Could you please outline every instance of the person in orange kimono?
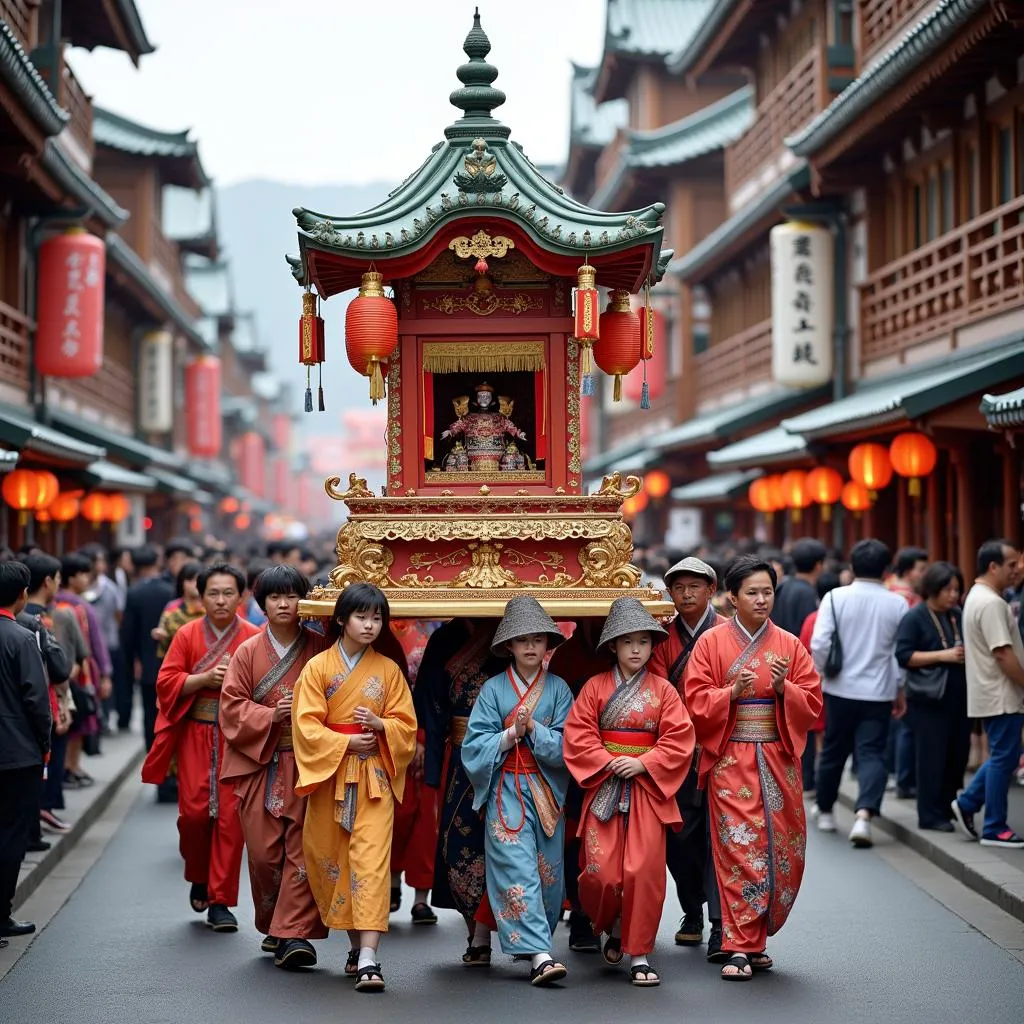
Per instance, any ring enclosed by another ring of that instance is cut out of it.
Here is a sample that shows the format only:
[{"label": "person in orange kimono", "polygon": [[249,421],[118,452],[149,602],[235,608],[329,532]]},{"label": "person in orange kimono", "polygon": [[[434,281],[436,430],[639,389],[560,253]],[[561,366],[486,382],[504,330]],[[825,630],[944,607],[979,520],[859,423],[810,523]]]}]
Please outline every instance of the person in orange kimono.
[{"label": "person in orange kimono", "polygon": [[236,615],[246,580],[236,567],[219,561],[206,568],[197,579],[205,610],[204,617],[188,623],[177,632],[164,659],[156,682],[158,710],[154,741],[141,769],[143,781],[159,785],[165,780],[173,758],[177,757],[180,850],[185,862],[185,879],[191,883],[190,904],[197,913],[207,912],[207,924],[217,932],[237,932],[237,920],[228,908],[237,905],[243,836],[233,789],[218,779],[225,748],[218,720],[221,688],[232,656],[243,642],[259,631]]},{"label": "person in orange kimono", "polygon": [[624,597],[613,602],[597,647],[612,649],[616,662],[611,670],[594,676],[585,684],[568,717],[565,729],[564,752],[567,767],[585,791],[579,834],[584,844],[584,864],[579,877],[579,898],[596,931],[608,934],[603,951],[606,962],[615,966],[629,953],[631,983],[643,987],[657,986],[661,980],[647,959],[654,947],[666,891],[665,850],[667,828],[679,828],[682,820],[674,797],[688,770],[694,747],[694,733],[678,691],[665,679],[646,670],[654,646],[668,636],[637,599]]},{"label": "person in orange kimono", "polygon": [[307,800],[296,794],[297,771],[293,748],[291,713],[295,685],[305,664],[324,649],[325,638],[301,627],[297,607],[310,588],[307,580],[293,565],[281,564],[263,570],[254,583],[254,599],[267,618],[266,627],[239,647],[224,678],[219,709],[220,724],[226,743],[220,781],[231,785],[237,798],[247,852],[256,928],[265,935],[261,949],[274,955],[275,966],[288,969],[316,966],[318,956],[310,940],[328,937],[310,888],[303,855],[303,827]]},{"label": "person in orange kimono", "polygon": [[294,748],[298,774],[297,794],[309,796],[304,827],[304,856],[310,885],[325,926],[349,931],[350,948],[346,974],[355,978],[358,992],[382,991],[385,983],[378,956],[379,940],[389,927],[391,845],[395,806],[403,797],[407,769],[416,750],[416,717],[410,690],[400,666],[374,649],[374,642],[389,631],[389,607],[384,593],[368,582],[348,585],[338,598],[327,633],[332,646],[308,662],[297,684],[292,711]]},{"label": "person in orange kimono", "polygon": [[418,671],[434,624],[417,620],[401,620],[391,622],[391,628],[403,650],[418,723],[416,753],[407,775],[405,792],[401,803],[396,806],[392,843],[390,908],[393,913],[400,908],[402,875],[404,871],[406,883],[414,889],[414,899],[411,911],[412,924],[421,926],[437,924],[437,917],[428,902],[434,876],[438,826],[438,790],[425,784],[423,777],[426,714],[423,705],[425,694],[416,689]]},{"label": "person in orange kimono", "polygon": [[723,917],[723,951],[731,954],[722,969],[723,980],[748,981],[754,971],[772,968],[773,960],[766,952],[766,939],[784,925],[799,891],[804,868],[806,825],[802,797],[801,757],[807,737],[823,706],[820,679],[800,640],[770,622],[777,580],[773,566],[754,555],[735,558],[724,581],[737,616],[699,637],[685,673],[685,699],[701,749],[698,778],[707,795],[713,858]]}]

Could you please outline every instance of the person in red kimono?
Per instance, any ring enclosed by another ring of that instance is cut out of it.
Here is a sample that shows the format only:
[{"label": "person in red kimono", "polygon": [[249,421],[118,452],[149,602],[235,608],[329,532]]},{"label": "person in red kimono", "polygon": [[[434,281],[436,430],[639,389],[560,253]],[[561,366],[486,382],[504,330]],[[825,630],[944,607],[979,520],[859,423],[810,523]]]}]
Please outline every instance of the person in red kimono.
[{"label": "person in red kimono", "polygon": [[680,827],[682,820],[674,795],[685,779],[693,752],[694,732],[676,688],[663,678],[646,671],[654,647],[668,636],[637,599],[624,597],[613,602],[597,647],[612,649],[617,663],[610,670],[594,676],[584,685],[566,720],[563,747],[566,765],[585,793],[579,836],[583,839],[585,863],[579,876],[579,899],[596,932],[608,933],[603,950],[605,961],[614,965],[630,954],[630,977],[635,986],[656,987],[661,980],[647,959],[654,946],[665,896],[665,829]]},{"label": "person in red kimono", "polygon": [[820,714],[823,700],[819,676],[800,640],[769,621],[778,577],[770,563],[750,554],[733,560],[724,584],[737,613],[732,620],[705,633],[696,643],[685,673],[685,700],[700,746],[699,779],[706,792],[712,839],[712,856],[720,894],[723,919],[723,950],[731,955],[722,969],[723,980],[744,981],[774,965],[766,950],[766,939],[784,925],[799,891],[804,867],[806,824],[802,799],[801,758],[809,732]]},{"label": "person in red kimono", "polygon": [[418,723],[416,754],[408,771],[405,791],[402,802],[396,806],[392,840],[390,909],[392,913],[400,909],[402,875],[404,871],[406,883],[414,889],[414,901],[410,912],[413,925],[435,925],[438,918],[428,902],[434,876],[438,826],[438,791],[423,782],[426,713],[423,707],[424,694],[416,689],[417,674],[434,624],[416,620],[392,620],[391,627],[405,655],[407,680],[412,688]]},{"label": "person in red kimono", "polygon": [[282,563],[263,570],[254,582],[253,597],[268,621],[265,628],[239,646],[228,667],[221,690],[218,720],[226,743],[220,779],[234,788],[247,852],[256,926],[265,936],[261,949],[274,955],[275,966],[287,969],[316,966],[318,956],[310,940],[328,937],[308,882],[303,852],[303,829],[307,799],[296,795],[297,771],[293,749],[291,713],[293,692],[305,663],[325,648],[326,639],[301,627],[297,608],[310,589],[307,579],[293,566]]},{"label": "person in red kimono", "polygon": [[231,786],[218,780],[225,749],[218,716],[221,688],[232,656],[243,642],[259,632],[258,628],[238,617],[237,612],[246,583],[244,575],[235,567],[221,561],[206,567],[197,580],[206,615],[180,627],[163,661],[156,683],[158,711],[154,742],[142,766],[142,781],[159,785],[167,776],[172,759],[177,757],[180,850],[185,862],[185,879],[191,883],[190,905],[196,913],[207,912],[207,924],[217,932],[237,932],[237,920],[228,908],[237,905],[243,838],[236,797]]}]

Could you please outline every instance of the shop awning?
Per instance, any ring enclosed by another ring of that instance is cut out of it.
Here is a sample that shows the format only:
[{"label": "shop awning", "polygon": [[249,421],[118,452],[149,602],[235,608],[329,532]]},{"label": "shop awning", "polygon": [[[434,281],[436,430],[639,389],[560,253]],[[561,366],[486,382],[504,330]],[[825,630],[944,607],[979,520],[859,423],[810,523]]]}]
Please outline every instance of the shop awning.
[{"label": "shop awning", "polygon": [[225,491],[233,487],[233,479],[229,470],[221,463],[205,461],[194,461],[189,463],[187,470],[190,477],[207,487],[211,487],[217,490]]},{"label": "shop awning", "polygon": [[652,437],[647,437],[622,444],[606,452],[588,459],[584,466],[584,472],[589,477],[596,477],[609,472],[642,472],[658,458],[652,447]]},{"label": "shop awning", "polygon": [[696,482],[675,488],[671,492],[672,499],[677,502],[691,505],[710,504],[727,501],[745,494],[750,483],[762,475],[761,469],[747,470],[713,475]]},{"label": "shop awning", "polygon": [[177,499],[192,501],[203,506],[208,506],[214,504],[214,498],[209,492],[202,490],[196,482],[188,477],[180,475],[159,467],[149,467],[146,473],[156,481],[157,489]]},{"label": "shop awning", "polygon": [[138,439],[118,432],[101,424],[94,423],[68,413],[57,411],[51,414],[53,421],[75,437],[100,444],[110,453],[136,466],[145,467],[154,464],[159,466],[176,467],[181,466],[183,462],[182,458],[167,450],[150,445]]},{"label": "shop awning", "polygon": [[786,420],[781,424],[786,431],[811,439],[837,436],[865,429],[917,419],[955,402],[1024,374],[1024,332],[1019,332],[999,346],[954,362],[947,360],[929,369],[865,386],[849,397]]},{"label": "shop awning", "polygon": [[708,464],[715,468],[740,468],[748,466],[754,467],[801,458],[808,454],[807,442],[802,436],[791,434],[781,427],[777,427],[708,453],[706,457]]},{"label": "shop awning", "polygon": [[1001,395],[985,394],[982,399],[980,410],[992,428],[1000,428],[1013,427],[1024,425],[1024,387]]},{"label": "shop awning", "polygon": [[20,457],[19,452],[0,449],[0,475],[9,472],[15,468]]},{"label": "shop awning", "polygon": [[107,489],[112,489],[142,493],[151,493],[156,487],[156,480],[151,476],[137,473],[105,460],[99,460],[86,466],[81,475],[89,486]]},{"label": "shop awning", "polygon": [[26,414],[0,409],[0,440],[22,452],[28,451],[66,462],[84,466],[106,456],[106,448],[83,442],[60,431],[39,423]]},{"label": "shop awning", "polygon": [[657,453],[665,453],[699,446],[709,441],[720,440],[728,441],[733,435],[786,412],[796,407],[825,397],[828,393],[828,387],[809,391],[793,389],[778,390],[750,399],[731,403],[727,406],[686,422],[665,433],[652,447]]}]

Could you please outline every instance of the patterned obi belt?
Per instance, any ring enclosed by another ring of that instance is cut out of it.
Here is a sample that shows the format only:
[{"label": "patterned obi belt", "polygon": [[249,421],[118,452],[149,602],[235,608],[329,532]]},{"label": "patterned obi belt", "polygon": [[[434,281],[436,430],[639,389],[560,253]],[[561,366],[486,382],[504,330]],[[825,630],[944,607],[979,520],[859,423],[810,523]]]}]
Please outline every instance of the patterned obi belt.
[{"label": "patterned obi belt", "polygon": [[507,752],[502,766],[503,771],[521,775],[538,774],[540,770],[532,750],[525,742],[518,742]]},{"label": "patterned obi belt", "polygon": [[777,742],[780,738],[776,718],[776,701],[772,699],[738,700],[734,730],[730,736],[731,741],[762,743]]},{"label": "patterned obi belt", "polygon": [[450,737],[451,741],[454,746],[461,746],[464,741],[468,726],[469,716],[452,716],[450,723]]},{"label": "patterned obi belt", "polygon": [[218,717],[219,698],[198,696],[193,701],[187,716],[190,720],[206,724],[216,724]]},{"label": "patterned obi belt", "polygon": [[292,751],[294,748],[292,732],[290,728],[283,729],[278,741],[276,748],[277,751]]},{"label": "patterned obi belt", "polygon": [[640,730],[624,729],[620,730],[602,729],[600,735],[603,745],[608,752],[618,755],[638,756],[648,752],[656,745],[657,739],[656,734]]}]

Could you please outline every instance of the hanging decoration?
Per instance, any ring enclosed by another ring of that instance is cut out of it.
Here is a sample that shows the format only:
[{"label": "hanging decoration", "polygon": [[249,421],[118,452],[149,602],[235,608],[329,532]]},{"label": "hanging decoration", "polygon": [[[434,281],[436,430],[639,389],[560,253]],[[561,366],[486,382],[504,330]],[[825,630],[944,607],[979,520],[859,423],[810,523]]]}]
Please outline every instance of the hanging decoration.
[{"label": "hanging decoration", "polygon": [[52,521],[62,525],[72,521],[79,516],[80,508],[80,500],[75,493],[61,493],[47,506],[46,511]]},{"label": "hanging decoration", "polygon": [[266,490],[265,443],[263,436],[254,429],[246,432],[240,437],[238,462],[239,470],[239,481],[245,489],[259,497],[264,497]]},{"label": "hanging decoration", "polygon": [[107,495],[100,492],[94,492],[85,496],[81,503],[80,510],[82,516],[92,524],[94,528],[98,528],[101,523],[107,521],[108,513],[108,502]]},{"label": "hanging decoration", "polygon": [[846,483],[843,487],[840,500],[844,507],[858,516],[872,506],[872,500],[869,490],[862,484],[854,480]]},{"label": "hanging decoration", "polygon": [[275,450],[281,455],[288,456],[291,451],[291,433],[292,421],[290,416],[285,413],[275,413],[272,418],[271,433]]},{"label": "hanging decoration", "polygon": [[610,294],[608,308],[600,315],[600,338],[593,346],[595,363],[606,373],[614,378],[613,401],[622,401],[622,378],[636,367],[640,360],[641,352],[640,319],[630,306],[630,293],[624,289],[613,289]]},{"label": "hanging decoration", "polygon": [[786,501],[782,486],[782,476],[775,473],[764,478],[767,491],[774,511],[780,511],[786,508]]},{"label": "hanging decoration", "polygon": [[226,514],[235,514],[239,509],[239,502],[237,498],[232,496],[225,496],[220,502],[218,507],[220,512]]},{"label": "hanging decoration", "polygon": [[[650,327],[646,322],[646,308],[639,311],[641,326],[641,335],[644,351],[651,351],[651,356],[644,356],[642,351],[641,366],[629,374],[624,381],[623,394],[627,400],[641,404],[644,396],[643,386],[646,379],[648,401],[656,401],[664,392],[667,384],[668,372],[668,349],[666,339],[667,324],[665,315],[660,311],[652,307],[650,313]],[[648,337],[653,330],[653,340]]]},{"label": "hanging decoration", "polygon": [[778,225],[770,231],[772,330],[772,375],[775,382],[787,386],[807,388],[820,386],[832,380],[833,358],[833,238],[829,229],[816,224],[792,222]]},{"label": "hanging decoration", "polygon": [[889,446],[889,455],[893,470],[899,475],[909,479],[908,492],[912,498],[919,498],[921,494],[921,478],[929,476],[936,467],[938,455],[935,445],[927,435],[919,432],[905,432],[896,436]]},{"label": "hanging decoration", "polygon": [[164,433],[172,430],[174,413],[173,390],[173,339],[170,331],[160,330],[147,333],[141,340],[139,348],[139,426],[145,433]]},{"label": "hanging decoration", "polygon": [[821,517],[824,522],[831,522],[832,512],[832,507],[841,497],[843,485],[843,481],[839,472],[830,467],[816,467],[807,474],[806,485],[808,493],[813,501],[821,506]]},{"label": "hanging decoration", "polygon": [[234,526],[236,530],[243,531],[248,530],[251,524],[251,515],[247,512],[242,512],[234,517]]},{"label": "hanging decoration", "polygon": [[648,363],[654,358],[656,341],[655,337],[656,317],[650,303],[650,286],[649,282],[645,285],[644,298],[644,306],[639,312],[639,317],[641,344],[642,380],[640,402],[640,408],[644,410],[650,410],[650,387],[648,379]]},{"label": "hanging decoration", "polygon": [[103,361],[105,267],[105,241],[76,227],[48,239],[39,246],[37,265],[38,286],[35,349],[36,369],[40,374],[68,378],[92,377],[101,369]]},{"label": "hanging decoration", "polygon": [[600,336],[599,294],[596,288],[596,269],[586,261],[578,270],[577,286],[573,291],[574,335],[580,346],[581,393],[585,396],[592,397],[594,393],[592,354],[593,343],[598,341]]},{"label": "hanging decoration", "polygon": [[128,518],[131,512],[131,504],[128,498],[119,493],[106,494],[106,502],[105,517],[106,521],[112,524],[119,524]]},{"label": "hanging decoration", "polygon": [[811,505],[812,499],[807,487],[807,473],[802,470],[791,470],[782,475],[780,483],[786,506],[790,511],[791,519],[794,523],[800,522],[802,518],[802,510]]},{"label": "hanging decoration", "polygon": [[671,480],[668,474],[661,470],[653,470],[644,476],[644,489],[649,496],[655,500],[659,500],[669,493],[671,486]]},{"label": "hanging decoration", "polygon": [[221,361],[213,356],[203,355],[190,362],[185,369],[185,407],[187,431],[187,443],[190,454],[197,457],[214,458],[221,454],[222,443],[221,388]]},{"label": "hanging decoration", "polygon": [[318,369],[319,380],[318,391],[318,403],[319,411],[325,411],[324,397],[322,383],[322,365],[325,360],[325,341],[324,320],[319,316],[318,307],[319,297],[307,288],[302,295],[303,309],[299,324],[299,362],[307,368],[307,379],[304,402],[305,412],[313,412],[311,382],[311,369],[315,364]]},{"label": "hanging decoration", "polygon": [[768,477],[762,477],[751,482],[748,489],[748,501],[755,510],[765,515],[766,519],[770,523],[778,507],[775,503]]},{"label": "hanging decoration", "polygon": [[372,270],[363,274],[358,296],[349,303],[346,312],[346,351],[350,363],[357,372],[370,378],[370,396],[373,406],[386,397],[382,367],[398,344],[398,318],[396,306],[383,292],[383,274]]},{"label": "hanging decoration", "polygon": [[50,472],[19,468],[5,475],[0,490],[4,500],[9,507],[17,511],[19,524],[23,527],[27,524],[31,513],[45,509],[56,496],[59,490],[59,485],[55,476]]},{"label": "hanging decoration", "polygon": [[891,481],[893,472],[888,450],[883,445],[875,443],[863,443],[853,448],[849,456],[849,472],[853,480],[867,489],[872,503],[877,495],[877,491],[887,486]]}]

